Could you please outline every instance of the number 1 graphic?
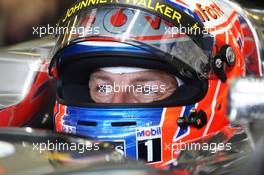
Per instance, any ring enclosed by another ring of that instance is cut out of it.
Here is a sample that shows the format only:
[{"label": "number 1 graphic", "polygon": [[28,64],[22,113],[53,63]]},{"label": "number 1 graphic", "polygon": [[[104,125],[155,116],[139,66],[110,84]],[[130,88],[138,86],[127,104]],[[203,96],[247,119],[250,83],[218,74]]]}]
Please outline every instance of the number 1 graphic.
[{"label": "number 1 graphic", "polygon": [[152,162],[153,160],[153,140],[147,140],[149,141],[145,142],[145,146],[147,146],[147,160],[148,162]]}]

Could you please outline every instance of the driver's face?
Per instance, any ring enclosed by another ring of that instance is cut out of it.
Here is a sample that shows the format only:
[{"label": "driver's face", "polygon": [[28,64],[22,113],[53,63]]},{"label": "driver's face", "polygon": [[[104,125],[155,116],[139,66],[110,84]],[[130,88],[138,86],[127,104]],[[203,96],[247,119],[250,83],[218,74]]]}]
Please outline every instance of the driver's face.
[{"label": "driver's face", "polygon": [[89,84],[90,94],[92,99],[97,103],[149,103],[163,100],[172,95],[178,86],[177,82],[174,76],[168,74],[164,72],[156,70],[150,70],[141,72],[118,74],[112,73],[104,71],[100,69],[91,74]]}]

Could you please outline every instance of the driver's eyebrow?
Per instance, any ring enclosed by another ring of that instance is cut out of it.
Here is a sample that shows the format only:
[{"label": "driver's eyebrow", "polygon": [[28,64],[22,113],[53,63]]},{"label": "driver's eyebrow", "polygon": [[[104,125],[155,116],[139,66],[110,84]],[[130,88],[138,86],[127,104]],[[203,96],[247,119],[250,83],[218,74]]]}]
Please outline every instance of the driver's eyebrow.
[{"label": "driver's eyebrow", "polygon": [[101,80],[106,81],[110,81],[112,80],[108,77],[103,75],[94,75],[89,79],[96,80]]},{"label": "driver's eyebrow", "polygon": [[137,78],[136,78],[132,81],[135,82],[143,82],[156,81],[163,81],[159,79],[161,78],[150,77],[150,78],[139,77]]}]

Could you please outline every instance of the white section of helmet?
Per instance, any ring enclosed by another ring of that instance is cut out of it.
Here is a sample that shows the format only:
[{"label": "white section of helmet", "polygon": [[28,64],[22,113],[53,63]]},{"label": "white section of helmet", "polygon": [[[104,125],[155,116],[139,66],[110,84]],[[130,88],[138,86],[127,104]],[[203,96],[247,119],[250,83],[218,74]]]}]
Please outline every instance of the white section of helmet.
[{"label": "white section of helmet", "polygon": [[121,74],[132,73],[143,72],[151,70],[149,69],[140,68],[134,67],[104,67],[106,68],[102,68],[99,70],[103,70],[103,71],[115,74]]}]

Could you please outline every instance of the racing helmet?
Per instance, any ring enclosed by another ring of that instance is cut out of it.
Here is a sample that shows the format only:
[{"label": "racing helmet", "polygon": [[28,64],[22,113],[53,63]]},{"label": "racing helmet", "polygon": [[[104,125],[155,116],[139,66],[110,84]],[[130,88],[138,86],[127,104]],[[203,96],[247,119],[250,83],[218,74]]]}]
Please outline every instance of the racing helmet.
[{"label": "racing helmet", "polygon": [[[152,0],[133,1],[127,0],[77,0],[68,10],[59,22],[55,48],[52,54],[53,58],[50,67],[50,73],[57,81],[57,100],[54,110],[54,120],[56,131],[90,137],[102,141],[113,141],[119,151],[128,157],[145,161],[149,164],[159,167],[168,165],[179,156],[180,151],[177,144],[182,143],[187,144],[200,138],[214,133],[229,125],[226,115],[226,109],[228,86],[228,81],[232,78],[245,75],[245,65],[243,35],[240,24],[240,15],[229,5],[223,2],[214,1],[190,0],[183,1],[179,0],[172,1]],[[155,70],[165,72],[178,80],[177,89],[166,99],[149,103],[97,103],[92,99],[89,89],[90,76],[99,69],[109,70],[113,73],[114,68],[130,69]]]}]

